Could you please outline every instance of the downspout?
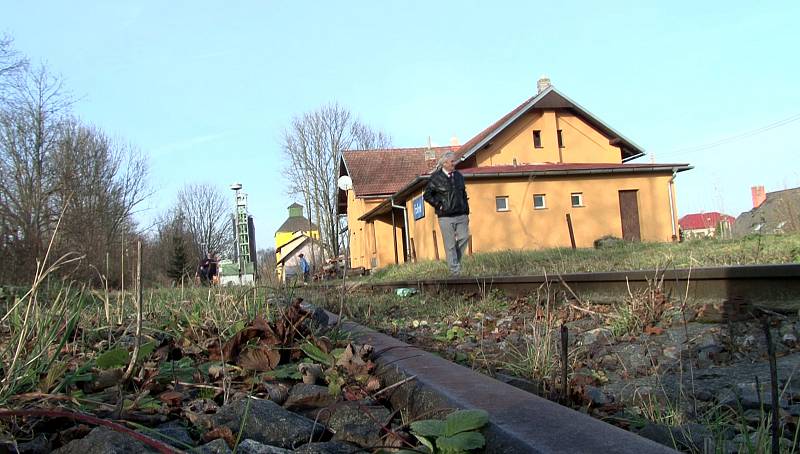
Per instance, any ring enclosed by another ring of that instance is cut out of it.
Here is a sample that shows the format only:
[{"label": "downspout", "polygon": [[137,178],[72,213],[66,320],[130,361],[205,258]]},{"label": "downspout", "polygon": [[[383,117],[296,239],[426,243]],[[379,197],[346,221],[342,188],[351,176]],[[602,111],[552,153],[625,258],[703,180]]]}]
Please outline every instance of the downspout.
[{"label": "downspout", "polygon": [[393,198],[391,198],[391,205],[393,209],[395,208],[403,210],[404,234],[404,238],[406,254],[406,261],[411,250],[410,248],[409,235],[409,228],[408,221],[407,210],[405,206],[396,205]]},{"label": "downspout", "polygon": [[674,196],[674,181],[676,177],[677,173],[677,169],[673,168],[672,171],[672,176],[669,181],[668,190],[669,201],[670,211],[670,220],[672,232],[672,242],[677,241],[678,239],[675,223],[675,219]]}]

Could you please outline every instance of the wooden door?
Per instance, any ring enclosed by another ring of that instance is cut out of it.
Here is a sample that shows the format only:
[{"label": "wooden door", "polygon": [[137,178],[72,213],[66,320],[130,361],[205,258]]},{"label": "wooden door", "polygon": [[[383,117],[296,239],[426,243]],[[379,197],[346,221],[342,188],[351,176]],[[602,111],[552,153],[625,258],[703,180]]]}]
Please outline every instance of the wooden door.
[{"label": "wooden door", "polygon": [[620,215],[622,227],[623,240],[634,241],[641,241],[638,205],[638,190],[620,190],[619,195]]}]

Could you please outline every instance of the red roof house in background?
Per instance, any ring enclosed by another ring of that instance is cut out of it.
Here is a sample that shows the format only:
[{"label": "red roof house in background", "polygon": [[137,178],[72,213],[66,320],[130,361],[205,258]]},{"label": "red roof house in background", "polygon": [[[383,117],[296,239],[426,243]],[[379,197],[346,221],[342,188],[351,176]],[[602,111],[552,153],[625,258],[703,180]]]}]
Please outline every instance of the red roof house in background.
[{"label": "red roof house in background", "polygon": [[735,220],[732,216],[716,212],[703,212],[688,214],[680,218],[678,222],[683,232],[684,237],[688,238],[707,237],[714,237],[717,233],[717,227],[722,225],[721,230],[724,232],[730,232]]}]

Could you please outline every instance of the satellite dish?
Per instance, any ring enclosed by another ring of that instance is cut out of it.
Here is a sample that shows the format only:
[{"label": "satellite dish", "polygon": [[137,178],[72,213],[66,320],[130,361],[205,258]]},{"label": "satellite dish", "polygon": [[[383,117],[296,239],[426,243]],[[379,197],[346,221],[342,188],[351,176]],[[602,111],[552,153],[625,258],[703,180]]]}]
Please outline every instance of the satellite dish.
[{"label": "satellite dish", "polygon": [[350,176],[345,175],[338,178],[337,183],[338,188],[344,191],[348,191],[348,190],[352,189],[352,180]]}]

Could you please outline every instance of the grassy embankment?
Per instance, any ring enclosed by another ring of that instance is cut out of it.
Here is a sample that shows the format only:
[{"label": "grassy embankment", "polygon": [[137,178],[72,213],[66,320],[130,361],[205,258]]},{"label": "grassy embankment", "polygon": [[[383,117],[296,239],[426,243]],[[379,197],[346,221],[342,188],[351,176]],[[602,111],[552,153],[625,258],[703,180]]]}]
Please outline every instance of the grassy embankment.
[{"label": "grassy embankment", "polygon": [[[570,249],[566,248],[531,251],[506,251],[475,254],[464,259],[463,266],[463,276],[492,276],[610,271],[648,269],[712,267],[730,265],[800,263],[800,234],[787,235],[757,235],[735,240],[693,240],[680,243],[622,243],[614,247],[599,249]],[[417,263],[388,266],[375,271],[366,279],[370,282],[380,282],[449,277],[445,261],[421,261]]]}]

